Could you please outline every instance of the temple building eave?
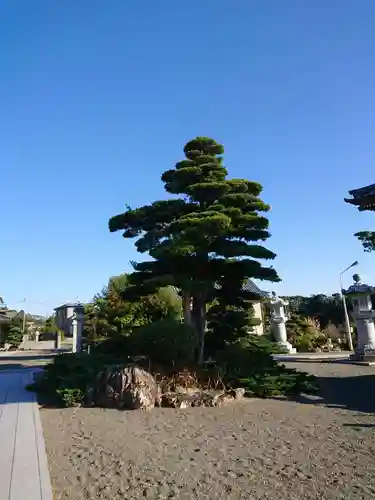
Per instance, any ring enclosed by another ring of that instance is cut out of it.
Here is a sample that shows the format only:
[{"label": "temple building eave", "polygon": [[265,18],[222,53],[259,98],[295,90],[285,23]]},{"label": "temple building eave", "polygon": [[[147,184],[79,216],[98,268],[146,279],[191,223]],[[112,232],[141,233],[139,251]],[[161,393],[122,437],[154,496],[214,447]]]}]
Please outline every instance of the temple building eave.
[{"label": "temple building eave", "polygon": [[375,194],[370,194],[372,195],[356,196],[353,198],[344,198],[345,202],[355,206],[357,206],[358,210],[361,211],[375,211]]}]

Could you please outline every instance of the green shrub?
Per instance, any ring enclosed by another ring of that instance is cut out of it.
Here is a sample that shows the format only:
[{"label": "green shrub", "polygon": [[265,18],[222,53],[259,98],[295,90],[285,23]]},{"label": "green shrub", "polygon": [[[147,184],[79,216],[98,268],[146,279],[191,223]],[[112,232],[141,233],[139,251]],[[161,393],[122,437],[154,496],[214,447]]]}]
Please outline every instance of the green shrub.
[{"label": "green shrub", "polygon": [[[36,390],[50,402],[65,406],[80,406],[84,401],[86,389],[93,381],[96,376],[110,365],[129,361],[129,356],[145,356],[151,361],[146,368],[164,379],[165,385],[191,385],[196,380],[202,386],[221,387],[245,387],[247,394],[262,397],[267,397],[283,394],[295,394],[301,392],[314,392],[316,388],[315,378],[284,367],[275,361],[272,356],[277,346],[268,339],[255,336],[247,340],[230,345],[218,353],[215,362],[202,367],[194,367],[193,359],[197,341],[193,330],[178,322],[168,319],[135,329],[130,337],[121,337],[103,342],[94,348],[91,353],[62,354],[55,357],[53,362],[45,367],[43,377],[29,389]],[[160,365],[164,370],[157,371]]]},{"label": "green shrub", "polygon": [[150,324],[139,327],[133,331],[129,338],[129,351],[131,355],[147,356],[152,362],[166,367],[173,366],[179,367],[193,363],[195,351],[197,347],[197,337],[195,331],[191,326],[172,319],[164,319]]},{"label": "green shrub", "polygon": [[314,351],[316,347],[319,347],[322,340],[322,333],[319,328],[319,322],[314,318],[301,316],[297,314],[293,314],[287,323],[287,329],[288,339],[294,347],[296,347],[298,352],[310,352]]},{"label": "green shrub", "polygon": [[59,396],[63,406],[68,407],[80,406],[84,403],[85,393],[81,389],[77,389],[63,388],[56,391]]},{"label": "green shrub", "polygon": [[254,316],[254,309],[252,304],[242,300],[239,305],[229,304],[224,300],[216,300],[209,308],[207,314],[207,329],[205,341],[205,354],[211,356],[215,356],[215,352],[219,351],[227,345],[235,343],[238,341],[247,339],[249,336],[253,336],[250,332],[253,327],[260,324],[262,321]]},{"label": "green shrub", "polygon": [[318,389],[317,383],[315,377],[309,375],[304,373],[300,373],[294,370],[279,366],[274,373],[264,374],[260,376],[257,375],[239,380],[241,386],[245,388],[248,395],[251,395],[265,398],[280,395],[296,395],[302,392],[307,393],[316,393]]},{"label": "green shrub", "polygon": [[11,345],[12,346],[17,347],[22,343],[23,335],[22,330],[20,327],[16,326],[11,326],[7,333],[6,337],[5,342]]},{"label": "green shrub", "polygon": [[316,392],[317,389],[315,377],[309,375],[295,370],[287,368],[273,359],[271,350],[270,342],[266,340],[258,338],[253,340],[249,344],[244,346],[239,343],[229,346],[218,355],[217,368],[220,368],[224,384],[228,386],[237,387],[244,387],[249,395],[261,397],[269,397],[277,395],[282,395],[297,394],[301,392]]},{"label": "green shrub", "polygon": [[225,368],[226,372],[241,377],[245,377],[252,373],[262,373],[270,368],[274,368],[279,365],[272,357],[273,354],[281,354],[285,352],[277,343],[264,336],[251,335],[246,340],[231,344],[221,351],[216,354],[217,362]]},{"label": "green shrub", "polygon": [[275,341],[271,335],[250,335],[246,340],[244,344],[249,350],[253,352],[267,354],[271,355],[276,354],[284,354],[288,351]]},{"label": "green shrub", "polygon": [[236,343],[228,346],[218,353],[215,361],[217,366],[220,366],[226,377],[233,380],[246,377],[255,373],[262,373],[277,366],[277,362],[273,360],[272,356],[268,353],[260,350],[256,350],[251,347],[243,346],[239,343]]},{"label": "green shrub", "polygon": [[75,405],[82,401],[85,392],[88,384],[90,384],[98,373],[114,362],[112,357],[103,355],[89,355],[86,353],[77,353],[73,354],[62,354],[55,357],[53,363],[49,364],[44,367],[44,375],[30,388],[40,393],[51,402],[65,406],[73,403]]},{"label": "green shrub", "polygon": [[131,354],[131,348],[130,343],[129,336],[119,335],[114,337],[106,339],[101,339],[91,344],[91,353],[94,355],[105,355],[112,356],[116,358],[125,358]]},{"label": "green shrub", "polygon": [[308,335],[301,335],[300,337],[296,337],[295,341],[293,345],[297,350],[297,352],[305,353],[314,351],[313,337],[312,337]]}]

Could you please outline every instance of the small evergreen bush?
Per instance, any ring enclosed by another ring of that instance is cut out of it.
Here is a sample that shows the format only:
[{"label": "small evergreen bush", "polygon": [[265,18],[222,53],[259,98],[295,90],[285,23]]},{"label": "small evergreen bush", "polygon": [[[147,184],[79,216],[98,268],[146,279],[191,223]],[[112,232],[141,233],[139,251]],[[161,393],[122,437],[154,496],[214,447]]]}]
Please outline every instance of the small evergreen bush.
[{"label": "small evergreen bush", "polygon": [[7,333],[6,337],[5,342],[9,344],[13,347],[18,347],[22,343],[23,337],[22,329],[19,327],[15,325],[11,326]]},{"label": "small evergreen bush", "polygon": [[113,357],[102,355],[89,355],[86,353],[71,353],[67,354],[61,354],[55,357],[53,363],[49,364],[44,367],[44,374],[38,381],[28,387],[29,390],[33,390],[39,392],[52,403],[64,406],[75,406],[82,403],[87,387],[94,379],[97,374],[114,362]]},{"label": "small evergreen bush", "polygon": [[138,355],[148,357],[151,362],[168,368],[172,366],[177,367],[183,367],[193,363],[198,345],[198,340],[195,331],[191,326],[172,319],[163,319],[134,329],[129,338],[130,352],[132,356]]},{"label": "small evergreen bush", "polygon": [[249,395],[261,397],[269,397],[277,395],[284,395],[297,394],[301,392],[316,392],[317,388],[315,377],[309,375],[295,370],[287,368],[273,359],[272,354],[273,343],[259,337],[252,339],[246,346],[239,343],[229,346],[218,355],[218,361],[217,366],[220,367],[225,385],[235,387],[244,387]]}]

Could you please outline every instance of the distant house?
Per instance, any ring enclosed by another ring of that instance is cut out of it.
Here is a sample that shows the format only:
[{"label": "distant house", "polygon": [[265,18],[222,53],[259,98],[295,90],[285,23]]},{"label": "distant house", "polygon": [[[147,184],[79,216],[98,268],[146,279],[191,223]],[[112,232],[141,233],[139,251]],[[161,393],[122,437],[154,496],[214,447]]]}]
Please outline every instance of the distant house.
[{"label": "distant house", "polygon": [[67,303],[59,306],[54,309],[55,313],[55,320],[56,324],[59,329],[63,330],[65,337],[73,337],[73,320],[76,316],[78,310],[81,310],[83,306],[81,303],[77,302],[78,303]]}]

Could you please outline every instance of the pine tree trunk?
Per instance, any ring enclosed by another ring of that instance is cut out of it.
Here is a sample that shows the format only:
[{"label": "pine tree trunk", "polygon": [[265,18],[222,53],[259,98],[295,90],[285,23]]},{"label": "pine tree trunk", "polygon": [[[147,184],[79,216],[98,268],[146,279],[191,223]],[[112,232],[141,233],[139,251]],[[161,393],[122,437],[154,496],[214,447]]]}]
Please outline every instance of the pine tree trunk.
[{"label": "pine tree trunk", "polygon": [[201,294],[194,297],[193,308],[193,313],[194,325],[196,329],[198,336],[199,341],[198,356],[198,364],[203,364],[204,360],[205,333],[206,325],[206,305]]},{"label": "pine tree trunk", "polygon": [[191,295],[187,292],[184,291],[182,294],[183,309],[184,321],[185,324],[192,325],[193,321],[192,321],[191,300]]}]

